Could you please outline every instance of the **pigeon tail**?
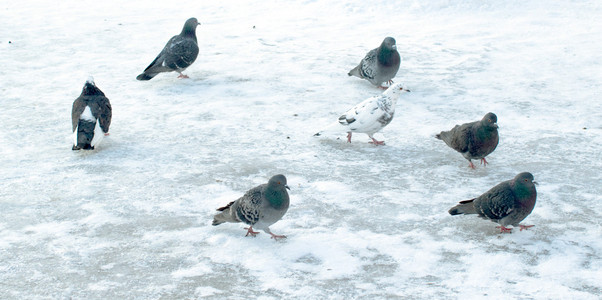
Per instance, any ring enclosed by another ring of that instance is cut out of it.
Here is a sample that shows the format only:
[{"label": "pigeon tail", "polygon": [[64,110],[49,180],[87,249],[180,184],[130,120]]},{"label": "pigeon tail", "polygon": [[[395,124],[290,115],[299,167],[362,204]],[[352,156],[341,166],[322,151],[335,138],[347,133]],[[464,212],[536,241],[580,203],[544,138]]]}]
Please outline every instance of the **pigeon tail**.
[{"label": "pigeon tail", "polygon": [[135,78],[138,80],[143,81],[147,81],[153,78],[156,74],[151,76],[152,75],[145,74],[147,73],[143,73],[139,75]]},{"label": "pigeon tail", "polygon": [[230,209],[231,207],[234,203],[234,200],[227,205],[219,208],[216,210],[222,212],[216,215],[215,214],[212,224],[214,226],[216,226],[226,222],[238,222],[238,220],[235,220],[232,216]]},{"label": "pigeon tail", "polygon": [[457,205],[453,207],[448,211],[450,215],[467,214],[477,214],[476,210],[474,206],[474,201],[476,198],[475,199],[460,201],[460,204]]},{"label": "pigeon tail", "polygon": [[82,149],[85,150],[93,150],[92,142],[94,141],[95,129],[96,125],[96,121],[91,122],[91,121],[80,119],[77,127],[74,133],[75,137],[74,146],[73,144],[72,150],[78,150]]}]

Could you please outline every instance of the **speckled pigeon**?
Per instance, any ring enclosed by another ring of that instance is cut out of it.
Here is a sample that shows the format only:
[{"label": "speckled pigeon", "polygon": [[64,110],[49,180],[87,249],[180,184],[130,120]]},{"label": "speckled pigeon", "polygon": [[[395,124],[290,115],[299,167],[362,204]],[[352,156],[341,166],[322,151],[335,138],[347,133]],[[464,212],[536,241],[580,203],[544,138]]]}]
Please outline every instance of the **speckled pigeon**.
[{"label": "speckled pigeon", "polygon": [[381,86],[384,81],[390,85],[394,82],[392,80],[396,75],[400,66],[400,56],[397,50],[395,38],[387,37],[378,48],[376,48],[368,52],[358,65],[347,74],[350,76],[355,76],[367,80],[377,87],[385,88]]},{"label": "speckled pigeon", "polygon": [[339,117],[338,121],[318,132],[314,136],[319,136],[325,132],[348,132],[347,141],[351,143],[351,137],[353,132],[366,133],[372,140],[370,143],[377,145],[384,145],[384,141],[378,141],[372,135],[379,131],[389,124],[393,118],[395,111],[396,102],[403,92],[411,92],[400,83],[391,86],[380,95],[371,97],[358,104]]},{"label": "speckled pigeon", "polygon": [[199,52],[196,35],[196,29],[197,25],[200,25],[196,18],[190,18],[185,23],[181,33],[171,38],[160,53],[150,65],[142,73],[135,78],[143,81],[150,80],[158,74],[164,72],[170,72],[175,71],[180,74],[178,78],[187,78],[189,77],[181,73],[196,60]]},{"label": "speckled pigeon", "polygon": [[112,116],[112,108],[109,100],[101,90],[96,86],[92,77],[88,77],[81,94],[73,103],[72,110],[73,150],[93,150],[95,146],[99,144],[103,137],[108,134]]},{"label": "speckled pigeon", "polygon": [[484,158],[495,150],[499,141],[497,119],[495,114],[490,112],[485,115],[482,120],[455,126],[451,131],[443,131],[435,136],[436,138],[444,141],[448,146],[462,154],[469,161],[469,165],[472,169],[476,168],[470,159],[480,159],[482,164],[487,165],[488,161]]},{"label": "speckled pigeon", "polygon": [[531,213],[535,205],[537,196],[534,178],[532,174],[528,172],[524,172],[515,176],[515,178],[507,181],[502,182],[477,198],[463,201],[449,210],[450,215],[467,214],[478,214],[481,218],[490,220],[501,225],[496,228],[501,228],[501,232],[511,232],[512,228],[507,228],[508,224],[514,227],[520,227],[521,231],[535,225],[524,225],[518,224],[523,220]]},{"label": "speckled pigeon", "polygon": [[223,207],[216,209],[221,212],[214,216],[212,225],[216,226],[225,222],[243,222],[248,225],[246,236],[256,236],[259,232],[253,231],[253,227],[260,229],[269,234],[275,239],[286,238],[284,235],[274,235],[268,227],[281,219],[287,211],[289,206],[289,196],[286,189],[290,189],[287,185],[287,181],[284,175],[279,174],[270,178],[267,184],[263,184],[249,190],[240,198]]}]

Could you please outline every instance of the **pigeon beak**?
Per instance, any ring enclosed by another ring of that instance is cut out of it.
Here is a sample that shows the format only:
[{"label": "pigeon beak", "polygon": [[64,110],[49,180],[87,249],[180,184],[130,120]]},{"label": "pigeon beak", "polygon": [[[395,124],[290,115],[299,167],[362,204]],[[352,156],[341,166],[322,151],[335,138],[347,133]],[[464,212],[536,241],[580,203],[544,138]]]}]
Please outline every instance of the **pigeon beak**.
[{"label": "pigeon beak", "polygon": [[396,45],[392,45],[391,48],[395,50],[396,50]]},{"label": "pigeon beak", "polygon": [[535,181],[532,181],[533,184],[538,185],[539,185],[539,183]]},{"label": "pigeon beak", "polygon": [[290,187],[287,185],[285,185],[285,188],[289,190],[290,190]]},{"label": "pigeon beak", "polygon": [[498,124],[497,123],[493,123],[493,127],[495,128],[499,128]]}]

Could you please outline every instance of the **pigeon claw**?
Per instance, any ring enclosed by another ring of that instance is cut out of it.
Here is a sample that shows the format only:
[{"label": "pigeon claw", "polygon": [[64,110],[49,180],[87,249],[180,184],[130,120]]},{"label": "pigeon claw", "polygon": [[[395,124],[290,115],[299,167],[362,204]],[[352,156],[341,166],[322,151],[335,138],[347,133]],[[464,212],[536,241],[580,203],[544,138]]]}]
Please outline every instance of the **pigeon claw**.
[{"label": "pigeon claw", "polygon": [[372,141],[368,143],[370,143],[376,145],[385,145],[385,142],[383,141],[379,141],[373,138],[372,137]]},{"label": "pigeon claw", "polygon": [[529,228],[534,227],[534,225],[523,225],[519,224],[520,230],[520,231],[525,230],[527,230]]},{"label": "pigeon claw", "polygon": [[184,74],[180,73],[180,75],[176,78],[188,78],[190,77]]},{"label": "pigeon claw", "polygon": [[503,226],[498,226],[495,228],[499,228],[500,229],[500,233],[510,233],[512,232],[512,228],[508,228]]},{"label": "pigeon claw", "polygon": [[488,163],[485,158],[481,158],[481,164],[485,166],[488,164]]},{"label": "pigeon claw", "polygon": [[348,132],[347,139],[348,143],[352,143],[351,142],[352,133],[350,132]]},{"label": "pigeon claw", "polygon": [[275,239],[276,240],[281,239],[285,239],[288,238],[284,235],[275,235],[277,234],[270,233],[271,235],[271,239]]},{"label": "pigeon claw", "polygon": [[469,167],[474,170],[475,169],[476,169],[475,165],[469,160]]},{"label": "pigeon claw", "polygon": [[247,232],[245,236],[245,237],[250,235],[250,236],[254,237],[258,234],[261,232],[259,232],[253,231],[252,226],[248,227],[244,229],[247,229]]}]

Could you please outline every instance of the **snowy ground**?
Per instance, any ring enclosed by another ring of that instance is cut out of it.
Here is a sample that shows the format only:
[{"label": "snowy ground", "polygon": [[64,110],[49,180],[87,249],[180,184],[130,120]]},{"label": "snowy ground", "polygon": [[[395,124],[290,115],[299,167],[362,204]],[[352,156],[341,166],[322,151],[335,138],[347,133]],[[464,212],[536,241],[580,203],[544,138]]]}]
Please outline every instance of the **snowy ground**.
[{"label": "snowy ground", "polygon": [[[598,1],[347,1],[338,5],[329,1],[183,1],[158,4],[147,1],[4,1],[0,8],[0,175],[0,299],[121,299],[228,298],[239,299],[470,298],[474,297],[515,298],[599,299],[602,289],[602,103],[602,4]],[[396,81],[405,83],[413,92],[401,96],[393,122],[376,137],[386,139],[386,147],[371,146],[366,135],[356,133],[352,144],[345,143],[345,133],[318,137],[311,135],[359,101],[381,92],[365,81],[345,75],[368,51],[378,45],[386,35],[396,37],[403,60]],[[494,224],[471,216],[450,216],[446,211],[458,201],[474,197],[522,171],[531,171],[538,182],[538,203],[524,223],[536,225],[532,230],[500,235]],[[243,224],[210,225],[215,210],[277,173],[287,175],[291,189],[291,209],[271,230],[289,238],[277,243],[263,233],[256,238],[245,238]],[[70,109],[89,74],[114,105],[111,135],[93,152],[71,152]],[[465,159],[432,136],[459,123],[477,120],[490,110],[498,115],[501,140],[487,167],[470,170]],[[197,30],[201,54],[186,73],[192,78],[180,81],[175,74],[163,74],[146,83],[134,80],[173,35],[179,33],[185,20],[193,15],[203,23]]]}]

